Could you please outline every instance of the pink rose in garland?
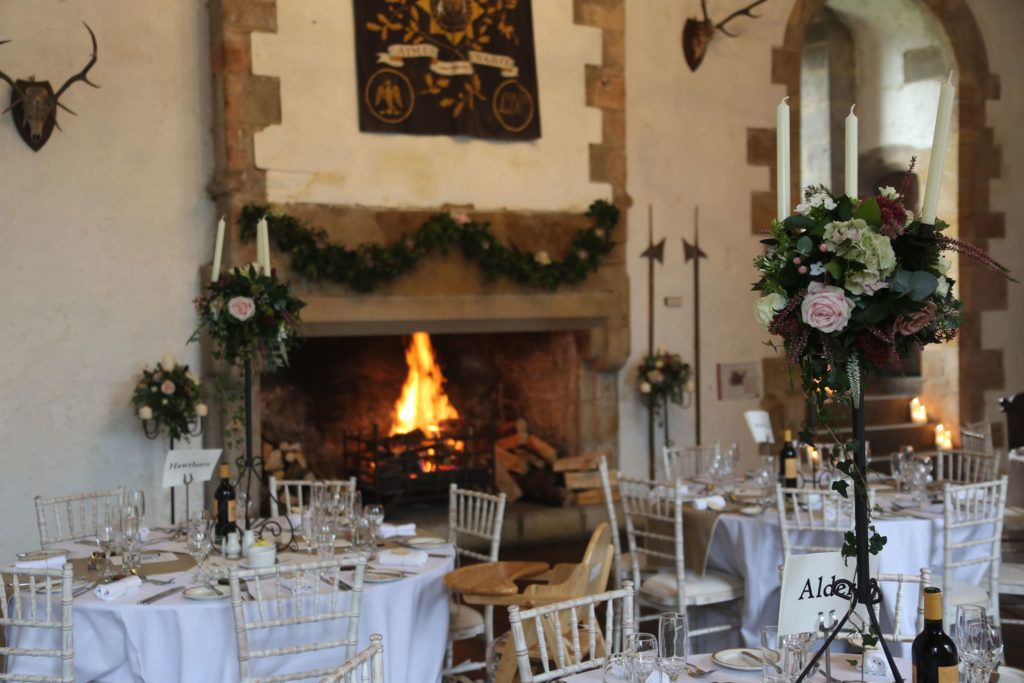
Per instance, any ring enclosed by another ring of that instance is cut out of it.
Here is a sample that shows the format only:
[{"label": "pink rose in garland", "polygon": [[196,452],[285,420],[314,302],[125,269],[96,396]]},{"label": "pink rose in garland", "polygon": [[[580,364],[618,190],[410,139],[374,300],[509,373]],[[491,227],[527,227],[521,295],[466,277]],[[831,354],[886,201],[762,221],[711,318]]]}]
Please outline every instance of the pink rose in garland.
[{"label": "pink rose in garland", "polygon": [[807,288],[807,293],[801,305],[801,317],[805,323],[823,332],[828,333],[843,330],[849,322],[854,303],[851,299],[847,298],[842,288],[831,286],[816,281],[810,283]]},{"label": "pink rose in garland", "polygon": [[254,301],[250,297],[237,296],[232,298],[228,301],[228,310],[231,316],[241,322],[247,321],[254,315],[256,308]]},{"label": "pink rose in garland", "polygon": [[169,379],[165,379],[160,386],[160,391],[165,395],[170,395],[174,394],[176,388],[174,382]]},{"label": "pink rose in garland", "polygon": [[910,336],[916,334],[936,318],[937,306],[931,301],[927,301],[923,308],[915,312],[897,316],[895,323],[895,328],[898,333],[904,336]]}]

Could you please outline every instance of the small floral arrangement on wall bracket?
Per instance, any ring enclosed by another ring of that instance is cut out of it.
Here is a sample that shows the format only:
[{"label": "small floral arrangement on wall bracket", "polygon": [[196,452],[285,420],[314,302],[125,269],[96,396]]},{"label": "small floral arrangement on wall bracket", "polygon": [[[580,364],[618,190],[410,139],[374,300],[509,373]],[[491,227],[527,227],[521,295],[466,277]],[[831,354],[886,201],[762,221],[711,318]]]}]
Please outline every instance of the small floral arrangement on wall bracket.
[{"label": "small floral arrangement on wall bracket", "polygon": [[196,341],[205,333],[210,339],[213,357],[236,367],[248,360],[268,371],[287,365],[289,351],[298,341],[299,311],[305,306],[304,302],[294,296],[288,283],[278,280],[274,271],[267,275],[256,263],[245,267],[235,267],[209,284],[204,294],[194,301],[199,318],[199,324],[190,341]]},{"label": "small floral arrangement on wall bracket", "polygon": [[199,380],[189,369],[187,365],[179,365],[169,353],[153,368],[145,367],[135,386],[132,401],[137,416],[143,423],[147,436],[154,438],[162,431],[174,442],[190,436],[198,435],[200,420],[208,415],[208,406],[202,401],[203,389]]},{"label": "small floral arrangement on wall bracket", "polygon": [[637,387],[643,404],[654,411],[660,425],[665,418],[664,412],[669,402],[682,406],[686,387],[691,377],[691,366],[683,361],[682,356],[660,348],[653,354],[644,356],[637,369]]},{"label": "small floral arrangement on wall bracket", "polygon": [[271,237],[278,250],[291,255],[291,270],[313,280],[327,280],[347,285],[358,291],[369,292],[415,269],[423,257],[434,252],[446,254],[457,247],[467,259],[478,263],[488,279],[506,278],[521,284],[554,290],[561,286],[582,282],[597,270],[616,245],[610,236],[619,219],[619,209],[607,201],[596,200],[586,212],[592,223],[591,227],[577,231],[563,257],[559,261],[543,250],[532,252],[502,243],[492,231],[488,223],[476,221],[464,213],[438,213],[433,215],[415,231],[389,244],[365,243],[353,248],[330,242],[325,231],[273,207],[249,205],[243,208],[240,218],[240,233],[243,241],[255,238],[258,221],[266,216]]},{"label": "small floral arrangement on wall bracket", "polygon": [[[875,197],[861,198],[833,195],[825,186],[808,187],[795,215],[773,222],[765,253],[754,260],[760,278],[752,287],[763,294],[755,303],[755,317],[772,335],[781,336],[789,365],[799,372],[804,391],[811,399],[816,421],[824,425],[840,443],[831,426],[829,406],[861,404],[862,378],[869,372],[901,368],[903,360],[915,349],[955,338],[961,322],[961,304],[954,294],[949,262],[942,253],[952,251],[974,259],[1009,278],[1007,269],[976,247],[944,234],[949,225],[939,219],[934,226],[923,225],[901,203],[904,193],[890,187],[881,188]],[[867,495],[852,458],[836,465],[854,482],[857,495]],[[879,552],[886,539],[873,532],[870,542],[872,552]],[[842,552],[848,556],[856,555],[851,531]],[[838,479],[832,486],[846,496],[848,481]],[[800,435],[808,445],[814,442],[807,424]],[[847,452],[852,453],[858,444],[846,443]]]}]

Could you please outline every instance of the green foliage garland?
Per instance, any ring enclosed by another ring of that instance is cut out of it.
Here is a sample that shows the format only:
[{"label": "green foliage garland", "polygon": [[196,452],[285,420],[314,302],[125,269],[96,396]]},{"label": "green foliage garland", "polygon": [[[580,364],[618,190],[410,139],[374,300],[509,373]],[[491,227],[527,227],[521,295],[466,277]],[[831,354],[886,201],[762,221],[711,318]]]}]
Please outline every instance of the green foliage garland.
[{"label": "green foliage garland", "polygon": [[140,420],[154,420],[157,427],[165,432],[172,441],[179,441],[189,434],[191,424],[206,414],[208,409],[202,401],[203,391],[199,380],[189,370],[188,365],[179,365],[169,356],[153,368],[144,368],[136,384],[131,401]]},{"label": "green foliage garland", "polygon": [[325,231],[309,225],[302,220],[268,206],[250,205],[243,208],[239,221],[241,237],[245,242],[254,238],[258,221],[266,216],[271,238],[278,249],[290,255],[292,270],[314,280],[327,280],[345,284],[358,291],[368,292],[415,269],[424,256],[433,252],[447,253],[458,247],[467,259],[476,260],[490,280],[504,277],[522,284],[554,290],[561,286],[580,282],[596,271],[615,246],[610,234],[619,221],[619,209],[609,202],[598,200],[591,204],[587,213],[593,224],[590,228],[577,231],[564,258],[556,262],[544,251],[530,252],[502,244],[492,232],[488,223],[475,221],[464,214],[436,213],[415,231],[388,245],[365,243],[353,249],[329,242]]}]

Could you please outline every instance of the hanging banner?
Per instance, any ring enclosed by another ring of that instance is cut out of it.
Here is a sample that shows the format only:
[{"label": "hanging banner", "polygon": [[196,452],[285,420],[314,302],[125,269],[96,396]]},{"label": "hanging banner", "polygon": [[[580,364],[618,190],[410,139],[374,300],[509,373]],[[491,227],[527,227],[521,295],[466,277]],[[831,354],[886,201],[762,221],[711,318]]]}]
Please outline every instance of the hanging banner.
[{"label": "hanging banner", "polygon": [[355,16],[360,131],[439,135],[461,135],[504,140],[532,140],[541,137],[532,21],[531,0],[353,0]]}]

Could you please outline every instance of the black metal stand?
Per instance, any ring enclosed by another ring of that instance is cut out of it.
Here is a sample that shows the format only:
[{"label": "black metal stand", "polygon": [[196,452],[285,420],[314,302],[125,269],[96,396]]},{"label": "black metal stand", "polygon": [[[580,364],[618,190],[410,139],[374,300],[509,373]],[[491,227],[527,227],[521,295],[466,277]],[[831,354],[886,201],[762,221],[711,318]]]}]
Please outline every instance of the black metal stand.
[{"label": "black metal stand", "polygon": [[903,683],[878,621],[875,608],[882,600],[881,592],[876,580],[870,577],[867,494],[867,472],[863,396],[859,396],[859,403],[852,408],[853,426],[853,437],[855,441],[855,459],[857,480],[854,487],[854,501],[856,549],[857,553],[855,582],[838,578],[833,584],[834,595],[851,599],[849,609],[799,676],[796,683],[802,683],[828,649],[833,641],[853,614],[858,604],[865,606],[871,623],[878,635],[878,642],[883,651],[896,683]]},{"label": "black metal stand", "polygon": [[[252,502],[252,485],[255,472],[262,482],[264,465],[262,454],[254,454],[252,431],[253,414],[252,403],[253,368],[251,359],[246,358],[243,365],[244,385],[244,401],[245,424],[244,453],[235,461],[240,475],[235,485],[236,489],[244,483],[247,504],[244,513],[246,530],[253,529],[261,539],[264,532],[269,532],[275,539],[282,536],[285,528],[275,519],[265,519],[252,524],[250,519],[249,508]],[[290,537],[281,549],[294,549],[296,529],[286,514]],[[269,493],[270,498],[276,502],[273,492]]]}]

